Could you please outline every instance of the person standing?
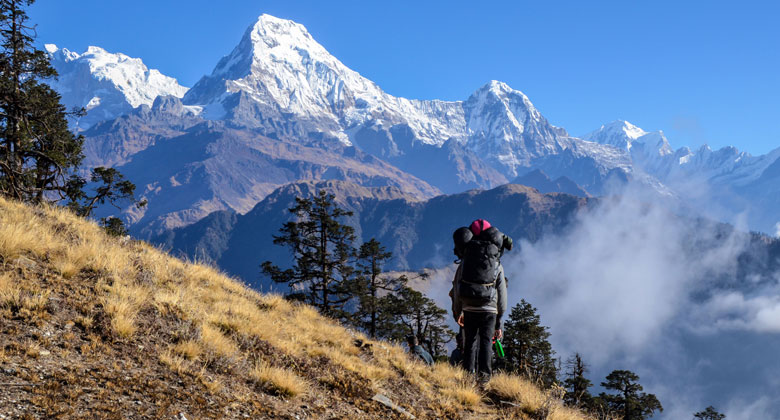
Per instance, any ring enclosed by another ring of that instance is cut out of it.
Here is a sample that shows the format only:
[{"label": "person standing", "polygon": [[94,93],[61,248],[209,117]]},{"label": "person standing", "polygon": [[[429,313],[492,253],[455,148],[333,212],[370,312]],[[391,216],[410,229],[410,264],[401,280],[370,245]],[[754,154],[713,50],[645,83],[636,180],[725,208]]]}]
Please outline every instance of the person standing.
[{"label": "person standing", "polygon": [[456,238],[456,254],[461,260],[453,280],[452,303],[453,315],[464,331],[464,350],[463,355],[464,367],[467,371],[477,374],[479,382],[484,384],[492,375],[492,341],[503,337],[501,326],[501,319],[507,307],[507,298],[506,281],[500,259],[504,249],[511,250],[513,241],[484,219],[477,219],[468,228],[472,236],[464,243],[459,244]]}]

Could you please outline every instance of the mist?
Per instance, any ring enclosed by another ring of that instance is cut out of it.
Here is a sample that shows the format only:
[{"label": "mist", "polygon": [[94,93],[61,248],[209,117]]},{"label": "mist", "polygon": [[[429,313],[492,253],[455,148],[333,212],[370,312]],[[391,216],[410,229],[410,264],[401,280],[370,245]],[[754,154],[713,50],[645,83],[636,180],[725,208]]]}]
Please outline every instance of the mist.
[{"label": "mist", "polygon": [[[756,274],[748,284],[737,283],[738,257],[748,251],[748,237],[737,219],[737,229],[717,229],[716,223],[703,223],[682,209],[635,191],[626,191],[621,195],[602,198],[596,206],[579,213],[566,234],[546,236],[536,243],[522,241],[517,250],[506,254],[502,261],[509,280],[510,307],[524,299],[537,307],[543,324],[550,327],[552,346],[563,360],[578,351],[591,367],[590,380],[597,385],[614,369],[628,369],[638,374],[646,392],[655,393],[666,410],[655,418],[691,418],[693,413],[712,404],[731,419],[768,418],[757,414],[780,410],[780,382],[759,376],[767,369],[754,362],[772,363],[780,331],[780,276]],[[752,343],[746,350],[739,346],[745,343]]]}]

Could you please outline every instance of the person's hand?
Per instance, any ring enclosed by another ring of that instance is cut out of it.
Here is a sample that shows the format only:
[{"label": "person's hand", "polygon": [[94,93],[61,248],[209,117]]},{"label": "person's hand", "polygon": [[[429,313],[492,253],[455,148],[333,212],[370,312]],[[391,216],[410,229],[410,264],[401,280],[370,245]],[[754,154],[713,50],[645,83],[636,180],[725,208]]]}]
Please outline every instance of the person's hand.
[{"label": "person's hand", "polygon": [[457,324],[462,327],[464,326],[464,316],[462,312],[457,319]]},{"label": "person's hand", "polygon": [[501,340],[503,337],[503,333],[501,329],[497,329],[496,331],[495,329],[494,339],[499,340]]}]

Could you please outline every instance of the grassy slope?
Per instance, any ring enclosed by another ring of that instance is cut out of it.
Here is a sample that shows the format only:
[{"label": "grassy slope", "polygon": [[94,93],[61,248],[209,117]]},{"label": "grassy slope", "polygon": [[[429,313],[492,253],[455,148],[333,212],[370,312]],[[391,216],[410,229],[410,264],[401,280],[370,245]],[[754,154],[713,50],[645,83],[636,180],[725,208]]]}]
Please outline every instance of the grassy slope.
[{"label": "grassy slope", "polygon": [[[439,363],[432,369],[411,360],[400,346],[372,340],[322,317],[309,306],[290,304],[278,296],[260,294],[206,266],[187,263],[171,257],[144,243],[107,237],[97,226],[57,208],[34,208],[0,199],[0,389],[0,412],[12,418],[173,418],[183,412],[187,419],[216,418],[394,418],[402,415],[370,399],[380,392],[418,418],[526,418],[579,419],[584,416],[560,406],[558,400],[516,377],[496,376],[485,393],[480,393],[461,371]],[[515,402],[511,405],[497,403],[501,399]]]}]

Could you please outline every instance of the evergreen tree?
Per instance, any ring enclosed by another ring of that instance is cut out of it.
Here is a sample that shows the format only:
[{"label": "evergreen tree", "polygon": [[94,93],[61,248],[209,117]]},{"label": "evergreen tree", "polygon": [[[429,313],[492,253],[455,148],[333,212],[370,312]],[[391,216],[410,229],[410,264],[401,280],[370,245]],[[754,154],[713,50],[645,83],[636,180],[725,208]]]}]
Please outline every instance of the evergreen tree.
[{"label": "evergreen tree", "polygon": [[571,406],[581,408],[590,408],[593,404],[593,398],[588,390],[592,385],[591,381],[586,378],[584,374],[588,372],[587,366],[579,353],[575,353],[566,363],[566,368],[565,379],[562,384],[566,390],[564,397],[564,402]]},{"label": "evergreen tree", "polygon": [[50,87],[40,81],[55,78],[57,73],[51,66],[47,55],[33,46],[34,28],[27,23],[28,17],[24,8],[32,4],[33,0],[2,0],[0,4],[0,33],[2,40],[0,55],[0,153],[0,190],[4,196],[30,202],[42,202],[52,194],[59,198],[65,198],[72,187],[69,183],[72,174],[83,159],[82,150],[83,138],[70,132],[67,125],[65,108],[60,102],[60,96]]},{"label": "evergreen tree", "polygon": [[721,420],[725,419],[725,415],[721,414],[717,411],[712,406],[708,406],[704,411],[698,412],[694,414],[694,418],[698,420]]},{"label": "evergreen tree", "polygon": [[[100,184],[92,197],[83,191],[87,181],[76,173],[83,159],[83,137],[75,135],[69,130],[66,117],[70,114],[83,115],[83,109],[68,112],[60,102],[60,95],[43,81],[55,78],[58,74],[50,64],[48,55],[34,46],[35,29],[28,24],[28,17],[24,9],[32,4],[35,0],[0,0],[0,120],[0,195],[32,203],[69,201],[69,207],[76,209],[79,214],[88,216],[96,204],[125,198],[141,206],[145,203],[136,201],[133,195],[135,186],[113,168],[96,168],[92,170],[92,181]],[[124,229],[119,219],[109,221],[112,227]]]},{"label": "evergreen tree", "polygon": [[455,333],[446,325],[447,311],[437,306],[435,302],[421,293],[407,286],[403,286],[397,293],[387,295],[380,300],[382,317],[379,324],[380,336],[400,341],[409,335],[415,335],[423,347],[435,358],[446,357],[447,351],[444,345],[453,339]]},{"label": "evergreen tree", "polygon": [[386,275],[382,275],[382,269],[384,265],[392,256],[379,242],[373,238],[368,242],[362,244],[358,252],[357,263],[357,274],[354,285],[354,291],[357,298],[357,308],[354,318],[356,324],[363,329],[374,339],[378,336],[377,331],[383,307],[380,303],[381,296],[398,291],[406,283],[406,278]]},{"label": "evergreen tree", "polygon": [[335,197],[322,189],[316,196],[310,199],[296,198],[296,204],[288,210],[295,216],[295,220],[285,223],[280,230],[281,235],[274,237],[274,244],[290,247],[294,262],[293,267],[284,270],[268,261],[261,263],[262,271],[274,281],[280,283],[286,283],[290,289],[288,298],[305,302],[317,308],[321,313],[339,319],[346,319],[345,305],[351,299],[350,284],[354,271],[352,264],[355,256],[353,228],[338,221],[341,217],[352,216],[352,213],[337,206],[334,202]]},{"label": "evergreen tree", "polygon": [[548,340],[550,336],[547,327],[541,325],[539,316],[533,306],[524,300],[513,307],[505,324],[503,344],[505,352],[505,369],[526,376],[530,379],[537,381],[544,387],[551,387],[557,380],[557,369],[552,348]]},{"label": "evergreen tree", "polygon": [[91,181],[94,185],[94,189],[91,194],[84,190],[87,184],[85,179],[76,178],[71,181],[71,186],[76,188],[69,194],[72,200],[68,205],[77,214],[85,217],[89,217],[94,209],[99,205],[103,205],[107,202],[118,209],[122,209],[116,204],[124,201],[134,203],[136,206],[141,207],[146,205],[146,201],[137,201],[134,196],[136,186],[131,182],[125,179],[121,173],[113,168],[96,167],[92,170]]},{"label": "evergreen tree", "polygon": [[599,397],[611,412],[622,415],[623,420],[643,420],[652,416],[656,410],[662,412],[663,408],[655,395],[642,392],[643,388],[638,382],[639,378],[635,373],[625,370],[615,370],[606,377],[606,382],[600,383],[605,389],[617,391],[617,394],[612,394],[600,393]]}]

